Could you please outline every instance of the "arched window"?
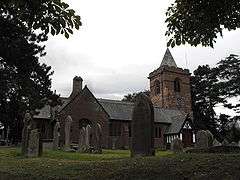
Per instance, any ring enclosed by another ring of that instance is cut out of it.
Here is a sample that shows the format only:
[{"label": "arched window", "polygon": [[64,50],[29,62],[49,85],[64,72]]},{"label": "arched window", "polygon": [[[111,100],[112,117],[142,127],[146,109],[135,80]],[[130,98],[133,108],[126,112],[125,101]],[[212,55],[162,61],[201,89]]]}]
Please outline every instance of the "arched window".
[{"label": "arched window", "polygon": [[174,91],[176,92],[180,92],[180,82],[179,78],[176,78],[174,81]]},{"label": "arched window", "polygon": [[156,80],[155,83],[155,95],[160,94],[160,84],[159,80]]},{"label": "arched window", "polygon": [[92,125],[92,122],[90,120],[83,118],[84,119],[80,119],[79,122],[79,129],[81,129],[83,127],[87,128],[85,127],[88,125]]}]

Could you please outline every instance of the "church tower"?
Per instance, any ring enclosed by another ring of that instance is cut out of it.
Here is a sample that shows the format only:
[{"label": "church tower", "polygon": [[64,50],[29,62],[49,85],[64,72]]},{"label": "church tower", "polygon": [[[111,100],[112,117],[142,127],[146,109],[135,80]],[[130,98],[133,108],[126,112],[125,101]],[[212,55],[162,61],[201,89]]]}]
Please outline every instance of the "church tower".
[{"label": "church tower", "polygon": [[152,102],[154,105],[162,108],[173,109],[178,109],[186,112],[189,113],[192,111],[191,100],[190,79],[190,75],[189,70],[180,68],[178,68],[174,59],[170,52],[170,51],[167,47],[167,49],[164,56],[162,61],[160,67],[149,74],[150,86],[150,95]]}]

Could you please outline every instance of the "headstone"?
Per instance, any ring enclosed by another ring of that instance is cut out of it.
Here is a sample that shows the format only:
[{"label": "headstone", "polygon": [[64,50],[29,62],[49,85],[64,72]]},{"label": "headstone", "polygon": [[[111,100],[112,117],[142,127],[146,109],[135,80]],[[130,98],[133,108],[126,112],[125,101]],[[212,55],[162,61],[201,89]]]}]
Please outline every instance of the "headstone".
[{"label": "headstone", "polygon": [[128,128],[129,125],[128,124],[124,124],[124,126],[122,128],[122,137],[121,135],[122,147],[124,149],[128,149],[129,147],[128,143],[129,145],[129,126]]},{"label": "headstone", "polygon": [[208,130],[206,130],[206,132],[208,139],[208,147],[209,147],[213,146],[213,142],[214,138],[213,134]]},{"label": "headstone", "polygon": [[87,128],[83,127],[80,129],[79,136],[78,151],[81,152],[86,152],[87,147],[86,144],[86,129]]},{"label": "headstone", "polygon": [[112,149],[115,150],[116,149],[116,145],[118,138],[117,136],[113,136],[112,139]]},{"label": "headstone", "polygon": [[151,156],[155,155],[154,146],[154,130],[153,132],[154,124],[154,111],[153,106],[151,100],[147,96],[142,93],[141,94],[137,96],[132,115],[132,140],[131,153],[131,157],[140,156]]},{"label": "headstone", "polygon": [[68,115],[66,119],[65,120],[65,130],[64,128],[65,132],[65,145],[64,147],[65,151],[69,151],[71,150],[70,145],[70,135],[72,120],[71,116]]},{"label": "headstone", "polygon": [[182,139],[176,138],[171,142],[171,149],[173,152],[178,153],[183,152],[183,144],[181,140]]},{"label": "headstone", "polygon": [[94,146],[94,152],[97,153],[102,153],[102,129],[100,124],[98,123],[96,124],[95,133],[95,138],[96,138]]},{"label": "headstone", "polygon": [[30,124],[31,118],[32,120],[31,114],[27,111],[24,118],[23,122],[24,124],[22,132],[22,147],[21,152],[22,150],[22,155],[27,155],[28,142],[29,138],[29,134],[31,129]]},{"label": "headstone", "polygon": [[210,132],[210,131],[201,130],[197,132],[196,137],[196,148],[207,148],[212,146],[213,140],[213,136]]},{"label": "headstone", "polygon": [[53,150],[58,150],[59,143],[60,131],[60,123],[61,122],[57,121],[54,127],[53,136]]},{"label": "headstone", "polygon": [[89,149],[90,147],[90,141],[91,131],[91,127],[92,126],[88,125],[86,127],[86,139],[85,137],[86,143],[85,142],[86,146],[86,149]]},{"label": "headstone", "polygon": [[38,130],[39,129],[33,129],[35,130],[31,130],[29,138],[28,146],[27,151],[27,157],[38,157],[39,155],[39,142],[40,134]]}]

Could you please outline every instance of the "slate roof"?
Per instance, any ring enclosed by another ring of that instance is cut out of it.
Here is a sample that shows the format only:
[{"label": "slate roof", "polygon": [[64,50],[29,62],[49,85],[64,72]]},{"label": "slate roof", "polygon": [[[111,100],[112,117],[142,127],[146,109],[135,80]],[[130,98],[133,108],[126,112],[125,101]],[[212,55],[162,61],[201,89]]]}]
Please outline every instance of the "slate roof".
[{"label": "slate roof", "polygon": [[[51,117],[51,107],[49,105],[45,105],[42,109],[35,110],[40,113],[36,114],[38,115],[34,115],[34,118],[39,119],[50,119]],[[60,112],[67,104],[70,100],[69,99],[64,97],[60,97],[60,100],[61,98],[63,104],[61,105],[63,106],[58,107]]]},{"label": "slate roof", "polygon": [[170,119],[172,119],[172,122],[170,126],[166,129],[166,133],[164,134],[173,134],[178,133],[182,130],[181,129],[183,126],[187,118],[187,115],[182,114],[178,114],[180,115],[174,116]]},{"label": "slate roof", "polygon": [[[166,134],[170,134],[179,133],[184,123],[187,118],[187,114],[182,111],[178,110],[160,108],[158,107],[154,107],[154,121],[157,123],[164,123],[170,125],[167,129]],[[99,102],[103,107],[109,115],[111,120],[124,120],[131,121],[132,111],[133,111],[134,103],[125,102],[113,100],[102,99],[98,99]]]},{"label": "slate roof", "polygon": [[162,66],[166,66],[175,67],[177,68],[177,65],[169,49],[167,47],[167,49],[164,56],[162,61],[160,67]]},{"label": "slate roof", "polygon": [[132,113],[134,105],[134,103],[120,101],[114,100],[102,99],[98,99],[98,101],[102,106],[108,114],[110,117],[110,119],[117,120],[131,120]]},{"label": "slate roof", "polygon": [[[166,131],[166,134],[170,134],[179,133],[187,117],[187,114],[182,111],[178,110],[160,108],[158,107],[154,107],[154,121],[157,123],[163,123],[169,125]],[[103,99],[97,99],[99,103],[104,109],[108,114],[110,119],[114,120],[131,121],[132,119],[132,112],[134,107],[134,103],[115,100]],[[45,119],[50,119],[51,117],[50,111],[50,107],[51,106],[47,105],[45,107],[40,110],[39,109],[39,114],[34,116],[34,118]],[[63,104],[59,109],[59,111],[60,111],[67,105],[70,100],[66,98],[62,98]]]}]

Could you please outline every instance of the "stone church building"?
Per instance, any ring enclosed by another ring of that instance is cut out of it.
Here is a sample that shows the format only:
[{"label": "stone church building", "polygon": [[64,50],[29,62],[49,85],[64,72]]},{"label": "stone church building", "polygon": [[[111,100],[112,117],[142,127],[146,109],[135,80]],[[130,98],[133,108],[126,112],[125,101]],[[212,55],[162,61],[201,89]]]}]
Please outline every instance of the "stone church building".
[{"label": "stone church building", "polygon": [[[191,102],[190,79],[190,75],[189,70],[178,68],[168,48],[167,49],[159,68],[150,73],[148,78],[150,82],[150,97],[154,107],[154,117],[155,125],[154,130],[155,134],[154,145],[159,148],[168,148],[171,142],[174,138],[178,137],[182,140],[185,147],[193,145],[195,138],[194,132],[192,128],[192,113]],[[103,148],[111,148],[128,149],[131,143],[131,136],[132,132],[131,127],[132,114],[134,103],[115,100],[96,98],[93,93],[89,90],[87,86],[82,87],[82,78],[76,76],[73,80],[73,88],[72,92],[68,98],[62,98],[63,104],[62,106],[57,108],[59,118],[61,126],[60,136],[61,145],[64,145],[64,123],[67,116],[71,116],[72,120],[73,120],[71,129],[70,138],[73,144],[78,143],[79,133],[80,128],[96,122],[100,124],[102,128],[102,144]],[[53,122],[55,111],[48,106],[45,106],[34,118],[38,123],[45,139],[51,142],[52,136]]]}]

